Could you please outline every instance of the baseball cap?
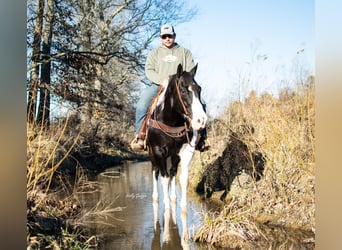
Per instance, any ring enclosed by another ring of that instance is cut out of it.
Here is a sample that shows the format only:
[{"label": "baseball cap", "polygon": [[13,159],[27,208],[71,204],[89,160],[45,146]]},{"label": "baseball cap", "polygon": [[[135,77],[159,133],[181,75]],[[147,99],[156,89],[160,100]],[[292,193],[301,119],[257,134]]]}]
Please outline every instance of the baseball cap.
[{"label": "baseball cap", "polygon": [[160,32],[160,36],[167,34],[173,35],[175,34],[173,26],[169,24],[165,24],[161,26]]}]

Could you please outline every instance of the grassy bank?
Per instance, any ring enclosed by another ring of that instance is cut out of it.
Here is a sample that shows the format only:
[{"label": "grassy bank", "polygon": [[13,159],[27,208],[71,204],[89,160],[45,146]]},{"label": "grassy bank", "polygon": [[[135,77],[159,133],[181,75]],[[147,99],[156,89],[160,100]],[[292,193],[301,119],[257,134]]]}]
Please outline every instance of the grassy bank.
[{"label": "grassy bank", "polygon": [[[49,129],[43,126],[27,124],[27,228],[27,249],[41,249],[45,248],[58,249],[68,249],[72,248],[77,249],[86,249],[90,244],[87,238],[83,236],[80,228],[67,223],[67,221],[76,218],[80,211],[80,203],[71,196],[67,196],[58,200],[59,195],[70,193],[69,189],[73,184],[68,182],[66,176],[62,175],[60,171],[62,168],[70,170],[66,175],[73,176],[77,175],[69,173],[77,170],[77,161],[72,157],[72,153],[79,142],[79,134],[72,135],[68,134],[68,120],[62,125],[55,124]],[[80,175],[75,178],[80,179]]]},{"label": "grassy bank", "polygon": [[100,208],[95,208],[86,214],[82,213],[82,204],[77,198],[78,192],[90,192],[98,187],[89,185],[88,176],[99,172],[109,166],[117,165],[123,160],[137,157],[127,150],[129,142],[122,142],[116,133],[121,132],[118,128],[109,124],[102,125],[100,123],[93,125],[89,123],[83,124],[73,117],[68,116],[57,123],[52,123],[48,130],[45,126],[27,124],[27,249],[88,249],[97,245],[99,240],[96,235],[91,235],[87,229],[80,222],[95,214],[106,213]]},{"label": "grassy bank", "polygon": [[[192,182],[190,187],[195,188],[207,166],[220,156],[225,157],[222,153],[229,142],[233,133],[246,144],[249,152],[261,152],[266,160],[263,176],[258,182],[244,173],[236,177],[232,184],[231,188],[220,213],[214,212],[206,215],[206,223],[198,231],[194,239],[228,247],[247,247],[257,240],[272,240],[269,233],[265,234],[260,225],[266,225],[278,228],[288,228],[310,232],[314,234],[315,222],[314,218],[315,208],[314,198],[315,188],[314,166],[315,158],[315,130],[314,83],[312,78],[307,83],[299,85],[295,91],[283,90],[277,99],[267,94],[258,97],[252,92],[244,102],[235,102],[230,105],[223,117],[212,122],[209,127],[209,136],[208,140],[211,146],[211,150],[201,154],[197,154],[190,174]],[[309,237],[297,240],[313,244],[315,238]],[[246,132],[245,127],[253,128],[253,133]]]}]

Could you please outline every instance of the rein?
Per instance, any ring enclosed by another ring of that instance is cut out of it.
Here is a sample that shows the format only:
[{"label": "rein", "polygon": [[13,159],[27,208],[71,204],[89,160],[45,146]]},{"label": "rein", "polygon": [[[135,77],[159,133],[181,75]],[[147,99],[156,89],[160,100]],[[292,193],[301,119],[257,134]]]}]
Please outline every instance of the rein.
[{"label": "rein", "polygon": [[180,82],[179,79],[176,83],[176,88],[178,96],[180,102],[182,107],[185,114],[184,117],[189,121],[190,125],[191,128],[191,120],[189,116],[189,113],[186,107],[185,106],[183,99],[181,96],[180,91],[179,84],[180,86]]}]

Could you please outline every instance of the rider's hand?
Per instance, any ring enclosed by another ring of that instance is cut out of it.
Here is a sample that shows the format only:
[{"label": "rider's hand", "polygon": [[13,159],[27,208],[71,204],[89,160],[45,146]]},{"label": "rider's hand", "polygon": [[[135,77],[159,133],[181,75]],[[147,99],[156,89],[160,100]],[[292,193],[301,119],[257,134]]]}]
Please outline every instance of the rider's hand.
[{"label": "rider's hand", "polygon": [[161,85],[159,85],[158,88],[158,93],[161,93],[164,89],[165,88]]}]

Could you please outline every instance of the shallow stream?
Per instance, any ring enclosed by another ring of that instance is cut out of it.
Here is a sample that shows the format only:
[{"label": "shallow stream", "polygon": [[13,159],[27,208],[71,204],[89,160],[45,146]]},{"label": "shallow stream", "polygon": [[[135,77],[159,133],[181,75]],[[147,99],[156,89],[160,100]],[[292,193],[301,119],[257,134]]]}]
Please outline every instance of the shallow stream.
[{"label": "shallow stream", "polygon": [[[181,249],[222,249],[206,244],[193,242],[194,235],[198,230],[203,219],[203,214],[210,209],[207,204],[200,199],[198,195],[188,192],[187,213],[182,213],[180,206],[180,186],[176,184],[177,203],[172,205],[172,209],[164,210],[162,186],[158,181],[159,199],[159,204],[153,203],[152,198],[152,172],[150,162],[140,162],[138,163],[128,163],[108,169],[97,176],[93,181],[94,185],[100,185],[98,191],[79,193],[79,198],[83,206],[84,219],[83,223],[90,229],[92,234],[97,235],[101,238],[98,250],[131,249],[170,249],[174,250]],[[267,245],[266,249],[314,249],[314,244],[311,240],[313,235],[303,235],[297,232],[287,232],[270,228],[264,231],[266,235],[274,235]],[[265,249],[265,245],[256,242],[254,249]],[[186,237],[189,241],[182,241]],[[309,243],[304,239],[311,239]]]},{"label": "shallow stream", "polygon": [[[150,162],[141,162],[139,163],[128,163],[118,167],[110,168],[96,177],[95,181],[100,184],[100,191],[81,194],[79,198],[86,207],[84,207],[85,213],[89,213],[92,209],[103,211],[89,217],[85,223],[92,228],[92,233],[100,236],[104,241],[98,249],[149,249],[153,250],[160,249],[220,249],[193,242],[192,238],[201,221],[201,212],[208,210],[205,204],[200,201],[198,196],[188,194],[187,214],[182,213],[180,207],[180,187],[176,184],[177,203],[172,205],[172,209],[164,211],[162,188],[160,182],[158,182],[159,198],[159,204],[153,203],[152,198],[152,172]],[[190,241],[182,241],[184,235],[189,237]]]}]

